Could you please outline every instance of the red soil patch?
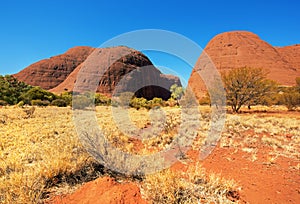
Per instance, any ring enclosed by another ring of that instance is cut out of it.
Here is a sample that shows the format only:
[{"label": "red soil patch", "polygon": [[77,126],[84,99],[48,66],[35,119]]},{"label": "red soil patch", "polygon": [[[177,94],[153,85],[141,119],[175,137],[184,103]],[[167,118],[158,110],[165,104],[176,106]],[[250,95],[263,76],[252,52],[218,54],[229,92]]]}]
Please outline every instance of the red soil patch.
[{"label": "red soil patch", "polygon": [[105,204],[125,203],[132,204],[140,204],[147,203],[142,199],[139,187],[133,183],[123,183],[121,184],[116,182],[113,178],[108,177],[104,177],[88,183],[84,185],[77,191],[73,194],[62,197],[56,196],[50,203],[57,204]]},{"label": "red soil patch", "polygon": [[[219,174],[226,179],[234,179],[241,188],[237,195],[232,195],[233,200],[238,200],[242,203],[261,204],[259,203],[272,204],[276,203],[280,204],[287,203],[296,204],[300,203],[300,177],[299,170],[297,166],[300,162],[295,159],[283,157],[279,157],[273,162],[268,162],[268,158],[271,148],[260,143],[257,146],[256,160],[251,162],[251,153],[244,152],[240,149],[228,148],[223,148],[217,147],[202,163],[203,167],[207,170],[208,173],[214,172]],[[113,178],[105,177],[86,184],[76,192],[63,198],[57,196],[54,200],[55,204],[71,203],[146,203],[142,198],[139,187],[133,183],[127,183],[119,184]],[[192,162],[187,164],[183,164],[179,162],[175,163],[171,168],[176,171],[185,171],[188,165],[193,165],[198,159],[199,153],[195,151],[190,151],[189,156]]]},{"label": "red soil patch", "polygon": [[292,168],[296,166],[298,162],[292,159],[280,157],[272,164],[267,164],[267,153],[262,148],[258,153],[256,162],[250,161],[250,154],[239,151],[235,152],[234,149],[229,149],[217,148],[207,159],[203,161],[203,166],[210,172],[220,173],[224,177],[228,179],[234,179],[242,187],[241,194],[241,199],[249,203],[296,203],[300,203],[300,179],[299,170]]}]

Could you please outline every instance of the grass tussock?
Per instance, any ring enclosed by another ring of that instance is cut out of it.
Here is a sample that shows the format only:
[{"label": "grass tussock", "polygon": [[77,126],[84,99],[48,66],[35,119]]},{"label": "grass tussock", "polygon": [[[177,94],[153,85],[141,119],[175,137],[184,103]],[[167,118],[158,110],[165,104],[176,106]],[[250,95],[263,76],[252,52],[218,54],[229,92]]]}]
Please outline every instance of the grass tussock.
[{"label": "grass tussock", "polygon": [[237,186],[235,181],[231,180],[227,180],[213,173],[209,174],[206,173],[204,167],[203,169],[199,163],[195,165],[191,165],[186,172],[182,172],[174,171],[168,169],[155,174],[146,176],[146,178],[143,182],[142,187],[142,191],[147,199],[152,203],[180,203],[184,204],[201,203],[232,203],[239,199],[239,195],[237,191]]}]

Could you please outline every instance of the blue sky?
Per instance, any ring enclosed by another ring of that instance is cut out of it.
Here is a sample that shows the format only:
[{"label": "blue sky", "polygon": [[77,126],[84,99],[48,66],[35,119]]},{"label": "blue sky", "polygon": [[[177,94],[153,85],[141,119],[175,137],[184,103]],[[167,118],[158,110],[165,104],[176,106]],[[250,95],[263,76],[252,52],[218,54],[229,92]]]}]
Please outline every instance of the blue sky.
[{"label": "blue sky", "polygon": [[[140,29],[163,29],[179,33],[193,40],[203,48],[212,37],[222,32],[234,30],[246,30],[256,33],[264,40],[275,46],[282,46],[300,43],[300,4],[297,0],[277,1],[198,1],[154,0],[150,1],[136,0],[129,1],[63,0],[0,0],[0,42],[1,46],[0,53],[0,74],[12,74],[39,60],[63,53],[71,47],[82,45],[97,47],[106,41],[120,34]],[[187,79],[192,69],[180,60],[154,53],[146,52],[155,64],[165,66]]]}]

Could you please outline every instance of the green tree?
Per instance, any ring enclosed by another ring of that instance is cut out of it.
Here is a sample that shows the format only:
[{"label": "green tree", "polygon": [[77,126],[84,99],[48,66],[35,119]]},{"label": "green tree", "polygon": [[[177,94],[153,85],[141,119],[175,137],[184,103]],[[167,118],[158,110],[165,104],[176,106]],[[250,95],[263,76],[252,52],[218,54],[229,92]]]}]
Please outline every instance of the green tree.
[{"label": "green tree", "polygon": [[176,85],[178,84],[174,84],[170,87],[171,97],[177,101],[177,105],[179,104],[179,100],[180,100],[184,93],[184,88],[180,86]]},{"label": "green tree", "polygon": [[244,68],[239,68],[231,70],[227,73],[223,75],[223,80],[226,92],[227,99],[227,103],[232,107],[233,112],[239,112],[240,108],[244,105],[250,106],[259,104],[263,98],[271,94],[276,82],[266,79],[266,73],[263,69],[258,68],[254,68],[242,67]]}]

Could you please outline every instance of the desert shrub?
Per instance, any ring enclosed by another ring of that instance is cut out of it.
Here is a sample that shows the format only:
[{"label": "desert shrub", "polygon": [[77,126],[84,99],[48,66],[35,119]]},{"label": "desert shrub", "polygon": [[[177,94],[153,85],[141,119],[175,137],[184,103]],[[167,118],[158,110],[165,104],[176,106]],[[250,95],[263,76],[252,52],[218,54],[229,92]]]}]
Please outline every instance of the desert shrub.
[{"label": "desert shrub", "polygon": [[162,98],[158,98],[157,97],[153,98],[153,99],[148,101],[147,104],[149,108],[152,108],[156,106],[164,106],[164,104],[165,104],[163,99]]},{"label": "desert shrub", "polygon": [[63,92],[65,93],[61,93],[59,97],[59,99],[60,99],[64,100],[67,104],[67,106],[71,106],[72,104],[72,92]]},{"label": "desert shrub", "polygon": [[293,91],[295,92],[291,92],[282,94],[282,101],[284,105],[289,109],[287,110],[295,110],[296,108],[300,106],[300,93]]},{"label": "desert shrub", "polygon": [[56,95],[39,87],[33,87],[25,93],[21,95],[21,99],[23,100],[25,104],[32,104],[32,101],[35,100],[47,101],[51,102],[56,99]]},{"label": "desert shrub", "polygon": [[31,105],[36,106],[46,106],[50,105],[50,102],[46,100],[42,100],[38,99],[37,100],[33,100],[31,101]]},{"label": "desert shrub", "polygon": [[184,95],[184,91],[185,91],[183,87],[176,85],[178,84],[173,84],[170,88],[171,96],[173,99],[178,100]]},{"label": "desert shrub", "polygon": [[110,105],[111,103],[111,99],[104,95],[98,93],[96,94],[95,95],[95,105]]},{"label": "desert shrub", "polygon": [[223,74],[223,80],[225,87],[226,92],[227,102],[232,108],[233,112],[238,112],[243,105],[248,105],[246,106],[261,104],[261,100],[266,97],[272,93],[276,83],[270,80],[266,79],[266,72],[262,69],[258,68],[254,68],[242,67],[244,68],[239,68],[231,70],[227,73]]},{"label": "desert shrub", "polygon": [[147,108],[149,107],[146,99],[145,98],[141,98],[133,97],[135,98],[131,99],[130,104],[130,106],[137,109],[137,110],[141,108]]},{"label": "desert shrub", "polygon": [[67,105],[68,105],[66,101],[62,99],[56,99],[52,101],[51,104],[52,106],[63,107],[67,107]]}]

